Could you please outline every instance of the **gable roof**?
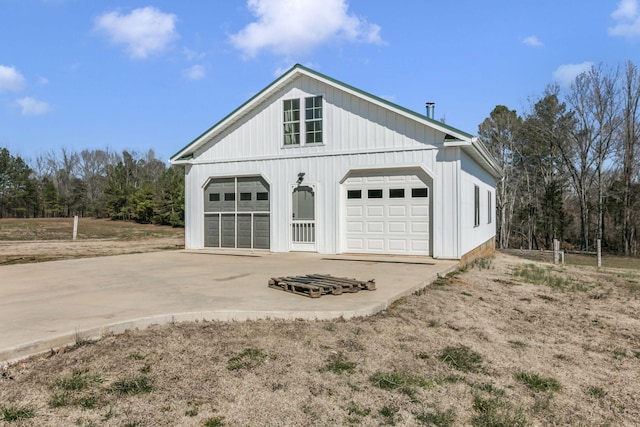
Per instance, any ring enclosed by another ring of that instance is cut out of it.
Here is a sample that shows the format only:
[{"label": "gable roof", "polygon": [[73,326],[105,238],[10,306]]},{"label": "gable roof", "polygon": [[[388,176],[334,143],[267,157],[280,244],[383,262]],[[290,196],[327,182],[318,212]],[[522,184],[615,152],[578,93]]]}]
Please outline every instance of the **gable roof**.
[{"label": "gable roof", "polygon": [[196,151],[234,123],[275,92],[300,76],[307,76],[323,83],[334,87],[421,123],[445,134],[445,145],[458,145],[472,148],[471,156],[487,165],[493,176],[499,177],[501,173],[499,166],[479,139],[470,134],[401,106],[306,67],[297,63],[281,76],[193,140],[170,158],[171,163],[180,163],[190,160]]}]

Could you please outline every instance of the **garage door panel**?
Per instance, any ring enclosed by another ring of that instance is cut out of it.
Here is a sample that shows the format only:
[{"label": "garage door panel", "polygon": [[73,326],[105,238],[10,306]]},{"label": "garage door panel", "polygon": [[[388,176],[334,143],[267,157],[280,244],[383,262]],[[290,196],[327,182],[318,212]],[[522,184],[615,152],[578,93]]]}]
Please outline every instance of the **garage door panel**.
[{"label": "garage door panel", "polygon": [[391,233],[398,233],[405,234],[407,231],[407,223],[405,222],[397,222],[392,221],[388,222],[388,232]]},{"label": "garage door panel", "polygon": [[417,221],[414,221],[410,222],[411,226],[410,227],[411,233],[428,233],[429,229],[429,223],[426,221],[421,222]]},{"label": "garage door panel", "polygon": [[361,233],[363,232],[365,228],[364,226],[364,222],[358,221],[348,221],[347,224],[347,232],[350,233]]},{"label": "garage door panel", "polygon": [[366,238],[366,247],[368,250],[383,251],[384,249],[384,244],[385,240],[383,239],[368,238],[367,240]]},{"label": "garage door panel", "polygon": [[393,175],[388,177],[388,182],[395,183],[402,182],[406,182],[408,178],[402,175],[394,176]]},{"label": "garage door panel", "polygon": [[[358,171],[356,177],[350,177],[344,182],[345,224],[343,239],[346,251],[354,252],[375,253],[420,254],[428,255],[430,251],[429,198],[424,196],[422,192],[412,191],[416,188],[429,188],[429,183],[412,172]],[[356,198],[354,194],[361,194],[362,198]]]},{"label": "garage door panel", "polygon": [[395,252],[407,252],[407,240],[405,239],[388,239],[388,242],[389,250]]},{"label": "garage door panel", "polygon": [[429,250],[429,244],[428,240],[411,240],[411,251],[416,252],[424,252]]},{"label": "garage door panel", "polygon": [[384,215],[384,206],[380,205],[374,205],[372,206],[367,206],[366,208],[367,216],[370,217],[383,217]]},{"label": "garage door panel", "polygon": [[366,228],[368,233],[383,233],[384,231],[384,225],[385,223],[381,221],[377,221],[373,222],[367,222],[366,224]]},{"label": "garage door panel", "polygon": [[270,241],[270,214],[254,214],[253,225],[253,232],[254,236],[253,247],[257,249],[269,249]]},{"label": "garage door panel", "polygon": [[348,218],[353,217],[360,218],[363,216],[364,208],[363,206],[347,206],[346,213]]},{"label": "garage door panel", "polygon": [[414,217],[428,217],[429,212],[429,208],[428,205],[412,205],[410,208],[411,216]]},{"label": "garage door panel", "polygon": [[364,248],[364,239],[347,239],[347,249],[350,251],[362,251]]},{"label": "garage door panel", "polygon": [[403,205],[397,206],[390,205],[392,206],[388,206],[388,216],[391,217],[406,217],[407,213],[407,206]]},{"label": "garage door panel", "polygon": [[384,177],[382,176],[370,176],[365,179],[365,182],[368,183],[375,184],[384,182]]}]

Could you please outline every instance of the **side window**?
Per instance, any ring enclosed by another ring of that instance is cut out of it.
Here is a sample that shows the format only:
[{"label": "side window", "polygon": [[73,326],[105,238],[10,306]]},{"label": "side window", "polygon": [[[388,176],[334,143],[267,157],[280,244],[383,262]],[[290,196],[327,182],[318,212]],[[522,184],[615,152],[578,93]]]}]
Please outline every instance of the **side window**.
[{"label": "side window", "polygon": [[487,194],[487,204],[488,208],[487,212],[488,218],[488,223],[490,224],[492,221],[492,195],[491,191],[488,191]]},{"label": "side window", "polygon": [[476,227],[480,225],[480,190],[478,186],[474,184],[474,227]]},{"label": "side window", "polygon": [[317,96],[313,97],[305,98],[305,143],[309,144],[316,143],[323,143],[322,120],[322,96]]},{"label": "side window", "polygon": [[300,100],[298,99],[283,100],[283,126],[284,144],[285,146],[298,145],[300,144]]}]

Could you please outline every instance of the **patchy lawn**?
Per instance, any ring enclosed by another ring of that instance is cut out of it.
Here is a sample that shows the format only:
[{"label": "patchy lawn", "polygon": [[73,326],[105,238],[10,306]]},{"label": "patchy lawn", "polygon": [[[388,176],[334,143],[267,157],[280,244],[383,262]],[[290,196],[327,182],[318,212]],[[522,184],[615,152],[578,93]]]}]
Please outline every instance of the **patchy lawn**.
[{"label": "patchy lawn", "polygon": [[407,296],[379,315],[350,321],[312,322],[263,321],[242,323],[203,322],[158,326],[88,343],[79,337],[76,347],[12,365],[0,372],[0,420],[10,425],[149,426],[326,425],[432,425],[437,426],[636,425],[640,415],[640,273],[632,270],[597,270],[584,267],[557,267],[499,254],[495,258],[480,261],[466,271],[441,279],[417,295]]},{"label": "patchy lawn", "polygon": [[184,244],[184,229],[104,219],[80,218],[79,223],[77,240],[73,241],[73,218],[52,218],[50,219],[0,219],[0,265],[29,263],[46,261],[155,251],[181,248]]}]

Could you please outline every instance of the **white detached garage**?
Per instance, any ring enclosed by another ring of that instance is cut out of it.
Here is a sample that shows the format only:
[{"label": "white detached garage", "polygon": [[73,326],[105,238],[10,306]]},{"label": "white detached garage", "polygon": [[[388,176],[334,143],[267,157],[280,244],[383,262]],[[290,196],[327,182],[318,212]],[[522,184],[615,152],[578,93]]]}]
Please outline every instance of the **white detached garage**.
[{"label": "white detached garage", "polygon": [[190,249],[206,248],[268,250],[276,252],[307,251],[331,254],[351,253],[418,255],[439,258],[462,259],[493,248],[495,232],[495,181],[501,175],[497,164],[477,138],[418,113],[406,109],[297,64],[285,74],[174,155],[170,162],[185,165],[185,245]]}]

